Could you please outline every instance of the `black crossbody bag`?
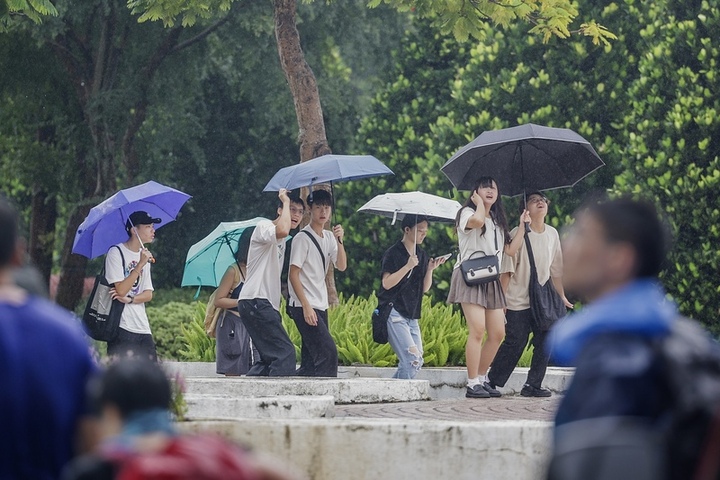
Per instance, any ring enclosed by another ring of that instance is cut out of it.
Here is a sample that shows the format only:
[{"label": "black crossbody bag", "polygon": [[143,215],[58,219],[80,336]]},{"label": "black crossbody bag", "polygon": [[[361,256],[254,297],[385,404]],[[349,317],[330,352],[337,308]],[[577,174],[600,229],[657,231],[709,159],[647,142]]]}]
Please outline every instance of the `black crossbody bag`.
[{"label": "black crossbody bag", "polygon": [[[487,255],[482,251],[476,251],[471,254],[468,259],[463,260],[460,265],[463,281],[469,286],[474,286],[487,283],[491,283],[499,278],[499,262],[498,255]],[[497,237],[496,227],[493,222],[493,232],[495,243],[495,251],[499,252]],[[476,257],[475,254],[482,254],[482,256]]]}]

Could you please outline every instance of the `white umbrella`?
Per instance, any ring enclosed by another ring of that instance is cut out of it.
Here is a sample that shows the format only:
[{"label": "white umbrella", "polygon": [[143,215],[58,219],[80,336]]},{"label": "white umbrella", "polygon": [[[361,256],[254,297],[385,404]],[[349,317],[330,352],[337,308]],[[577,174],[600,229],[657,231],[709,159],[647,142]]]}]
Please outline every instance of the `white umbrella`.
[{"label": "white umbrella", "polygon": [[462,206],[459,202],[434,195],[415,191],[417,192],[391,193],[382,194],[375,197],[357,210],[359,211],[385,216],[393,219],[393,225],[397,219],[401,220],[407,215],[419,215],[427,217],[431,221],[454,222],[458,211]]},{"label": "white umbrella", "polygon": [[425,216],[431,221],[454,222],[458,211],[463,207],[457,201],[430,194],[414,191],[416,192],[390,193],[382,194],[375,197],[357,210],[392,218],[392,225],[398,219],[402,220],[407,215]]}]

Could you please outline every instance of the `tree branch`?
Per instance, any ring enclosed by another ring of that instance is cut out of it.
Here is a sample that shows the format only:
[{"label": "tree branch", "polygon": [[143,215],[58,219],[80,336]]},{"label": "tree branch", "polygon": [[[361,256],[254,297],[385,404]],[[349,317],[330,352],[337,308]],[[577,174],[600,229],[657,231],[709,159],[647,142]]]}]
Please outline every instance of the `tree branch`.
[{"label": "tree branch", "polygon": [[169,53],[171,54],[191,46],[194,44],[199,42],[205,38],[210,34],[226,23],[230,17],[230,13],[218,21],[195,36],[176,45]]}]

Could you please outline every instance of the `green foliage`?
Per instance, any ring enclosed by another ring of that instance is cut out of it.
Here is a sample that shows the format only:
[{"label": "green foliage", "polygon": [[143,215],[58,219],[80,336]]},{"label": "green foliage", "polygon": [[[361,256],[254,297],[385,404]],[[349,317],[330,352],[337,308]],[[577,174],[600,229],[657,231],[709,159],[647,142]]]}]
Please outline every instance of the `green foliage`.
[{"label": "green foliage", "polygon": [[[376,344],[372,339],[371,315],[377,304],[377,298],[374,293],[367,298],[355,296],[345,297],[340,294],[340,304],[329,311],[329,328],[338,348],[339,364],[344,365],[370,365],[378,367],[397,366],[397,358],[389,344]],[[425,367],[459,366],[465,363],[465,347],[468,335],[465,322],[458,310],[452,306],[442,303],[433,304],[429,296],[424,296],[422,306],[422,315],[419,323],[423,340],[424,362]],[[194,317],[190,323],[181,325],[183,347],[179,352],[183,359],[189,361],[215,361],[215,340],[205,335],[204,326],[205,304],[196,301]],[[281,307],[282,323],[295,347],[297,362],[300,358],[301,337],[294,322],[287,314],[283,300]],[[532,346],[523,353],[518,366],[529,366],[531,357]]]},{"label": "green foliage", "polygon": [[58,12],[55,6],[48,0],[2,0],[0,3],[0,32],[7,30],[11,26],[13,18],[20,18],[25,17],[37,24],[42,23],[43,17],[48,16],[57,16]]},{"label": "green foliage", "polygon": [[198,304],[189,304],[177,302],[171,302],[159,307],[153,306],[148,306],[146,310],[150,323],[151,329],[156,345],[159,358],[177,360],[181,360],[180,351],[184,346],[182,332],[182,327],[191,325],[196,316],[199,308]]},{"label": "green foliage", "polygon": [[567,38],[573,33],[579,33],[592,38],[594,44],[602,43],[607,44],[609,39],[616,39],[615,35],[593,20],[582,24],[577,31],[571,33],[570,26],[579,13],[576,3],[569,0],[477,0],[473,1],[421,0],[370,0],[369,7],[375,7],[383,3],[392,5],[402,11],[412,10],[420,17],[432,19],[434,25],[445,35],[452,33],[456,40],[461,42],[465,41],[471,36],[483,42],[487,31],[485,27],[488,22],[506,28],[519,20],[532,24],[531,33],[541,35],[546,44],[552,37]]},{"label": "green foliage", "polygon": [[215,339],[208,336],[205,331],[204,322],[206,308],[206,304],[202,302],[196,302],[194,313],[192,320],[188,325],[181,325],[181,329],[183,348],[178,352],[183,360],[202,362],[212,362],[216,360],[216,343]]}]

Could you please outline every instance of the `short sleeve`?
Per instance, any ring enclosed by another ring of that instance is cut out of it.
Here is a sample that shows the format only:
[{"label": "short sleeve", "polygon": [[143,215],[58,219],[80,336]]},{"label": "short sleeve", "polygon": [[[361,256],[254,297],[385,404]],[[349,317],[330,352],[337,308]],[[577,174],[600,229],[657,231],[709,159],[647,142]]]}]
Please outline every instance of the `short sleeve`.
[{"label": "short sleeve", "polygon": [[458,230],[462,231],[466,230],[467,224],[469,220],[475,212],[470,208],[466,207],[462,209],[460,217],[458,224]]},{"label": "short sleeve", "polygon": [[502,263],[500,267],[500,273],[507,273],[514,274],[515,270],[516,258],[520,253],[518,252],[515,256],[503,255],[502,259]]},{"label": "short sleeve", "polygon": [[290,252],[290,265],[293,265],[302,268],[308,256],[310,239],[306,235],[299,232],[294,237],[292,241],[292,246]]},{"label": "short sleeve", "polygon": [[120,282],[126,278],[125,271],[125,266],[123,263],[119,247],[114,246],[109,249],[105,259],[105,276],[107,281],[112,284]]},{"label": "short sleeve", "polygon": [[555,278],[562,277],[563,271],[563,260],[561,247],[561,243],[557,231],[553,229],[554,239],[554,249],[552,262],[550,268],[550,276]]},{"label": "short sleeve", "polygon": [[261,243],[277,243],[276,232],[276,225],[269,221],[265,222],[262,222],[257,225],[253,236],[255,240]]},{"label": "short sleeve", "polygon": [[398,261],[397,259],[397,255],[394,255],[394,247],[392,247],[385,252],[382,260],[381,271],[381,275],[384,275],[385,273],[392,274],[399,270],[402,265],[400,266],[397,265]]}]

